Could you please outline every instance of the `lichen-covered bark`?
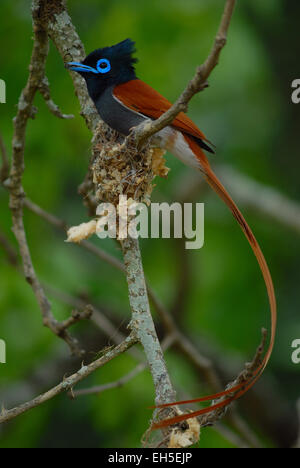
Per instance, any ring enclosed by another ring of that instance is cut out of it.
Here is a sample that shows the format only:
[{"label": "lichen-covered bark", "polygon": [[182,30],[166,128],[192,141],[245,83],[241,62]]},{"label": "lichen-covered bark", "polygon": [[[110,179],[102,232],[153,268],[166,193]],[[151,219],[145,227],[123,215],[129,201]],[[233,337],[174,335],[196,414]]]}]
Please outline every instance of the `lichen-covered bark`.
[{"label": "lichen-covered bark", "polygon": [[[43,21],[47,23],[48,34],[54,43],[62,58],[63,59],[62,68],[67,61],[80,61],[84,59],[86,55],[84,47],[81,41],[66,9],[60,6],[65,3],[60,0],[51,0],[52,7],[56,13],[49,15],[47,14],[47,10],[43,10]],[[81,109],[81,114],[84,118],[88,127],[92,131],[94,131],[101,119],[93,103],[89,97],[85,83],[83,79],[78,73],[71,72],[71,76],[73,81],[76,95],[80,103]],[[36,1],[40,4],[40,0]]]},{"label": "lichen-covered bark", "polygon": [[163,353],[157,336],[150,310],[141,256],[138,240],[129,238],[121,242],[124,258],[128,284],[130,305],[131,305],[132,317],[130,325],[131,329],[135,331],[137,337],[143,346],[150,368],[153,379],[156,392],[156,403],[169,402],[174,401],[175,395],[168,373],[164,359]]},{"label": "lichen-covered bark", "polygon": [[44,325],[51,329],[55,334],[65,340],[69,346],[73,354],[82,355],[83,351],[79,348],[77,340],[70,335],[68,331],[61,328],[59,323],[52,314],[51,305],[44,291],[43,287],[36,274],[27,240],[23,219],[23,207],[25,195],[22,183],[23,174],[25,169],[25,162],[24,158],[27,126],[29,119],[34,117],[37,110],[33,105],[35,96],[39,90],[41,84],[45,78],[45,69],[49,48],[47,29],[43,23],[41,23],[39,13],[39,1],[33,0],[32,9],[34,36],[34,41],[33,50],[29,67],[29,75],[26,86],[22,92],[18,103],[17,114],[14,120],[14,131],[12,145],[12,161],[10,173],[6,185],[10,193],[10,209],[12,214],[13,230],[18,243],[23,265],[24,275],[27,281],[30,285],[35,295],[41,311]]}]

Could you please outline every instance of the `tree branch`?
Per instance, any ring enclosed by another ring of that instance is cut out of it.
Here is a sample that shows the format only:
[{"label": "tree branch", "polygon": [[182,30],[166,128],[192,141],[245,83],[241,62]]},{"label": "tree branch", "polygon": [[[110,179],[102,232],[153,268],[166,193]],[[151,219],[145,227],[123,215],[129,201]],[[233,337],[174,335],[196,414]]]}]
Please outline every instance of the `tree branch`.
[{"label": "tree branch", "polygon": [[143,346],[151,372],[156,392],[156,403],[175,401],[175,392],[172,387],[165,363],[164,358],[156,332],[150,310],[140,250],[138,240],[129,238],[121,241],[128,284],[129,294],[129,298],[132,314],[132,319],[130,323],[130,328],[135,332],[137,337]]},{"label": "tree branch", "polygon": [[83,396],[96,394],[98,395],[103,392],[109,390],[121,387],[125,385],[133,379],[147,368],[147,363],[139,363],[134,369],[124,376],[118,380],[114,382],[109,383],[88,388],[82,389],[76,391],[71,393],[72,398],[75,398],[79,396]]},{"label": "tree branch", "polygon": [[29,119],[33,117],[36,112],[33,106],[33,101],[43,79],[45,74],[45,66],[49,48],[47,31],[42,25],[39,19],[39,3],[33,0],[32,12],[33,18],[34,40],[33,50],[29,68],[29,76],[26,86],[22,92],[19,101],[17,114],[14,120],[14,126],[12,162],[9,181],[7,185],[10,192],[10,208],[12,215],[13,227],[13,231],[18,242],[23,263],[23,267],[26,280],[31,286],[35,295],[41,310],[44,324],[58,336],[65,340],[73,354],[82,355],[83,351],[78,347],[78,343],[76,339],[72,337],[66,329],[62,330],[52,313],[50,304],[38,279],[33,265],[30,252],[27,241],[23,219],[23,207],[25,194],[22,185],[22,180],[25,167],[24,161],[25,143],[27,124]]},{"label": "tree branch", "polygon": [[290,199],[285,195],[273,188],[256,181],[245,175],[238,172],[230,167],[222,165],[220,168],[220,172],[222,176],[222,180],[230,186],[233,194],[238,196],[240,202],[245,206],[254,209],[256,214],[257,213],[264,216],[266,215],[272,219],[273,219],[297,233],[300,234],[300,204]]},{"label": "tree branch", "polygon": [[[226,390],[230,390],[239,385],[247,382],[255,376],[255,372],[259,369],[259,367],[262,363],[264,350],[267,338],[267,330],[262,328],[262,337],[261,342],[252,361],[245,364],[245,368],[243,370],[234,381],[227,385]],[[201,426],[210,425],[221,419],[229,408],[226,406],[217,409],[211,412],[200,417]],[[224,396],[212,402],[212,404],[216,404],[222,402],[232,395],[233,398],[236,392],[234,392],[230,395]]]},{"label": "tree branch", "polygon": [[84,309],[82,311],[76,310],[72,311],[72,315],[67,319],[62,322],[59,323],[59,327],[62,333],[69,328],[80,321],[85,320],[87,320],[91,318],[93,314],[93,310],[92,306],[88,305],[86,305]]},{"label": "tree branch", "polygon": [[188,108],[188,104],[193,96],[207,87],[207,81],[214,68],[217,66],[221,52],[226,44],[228,31],[236,3],[236,0],[226,0],[225,6],[219,29],[214,42],[213,46],[209,55],[204,63],[198,67],[194,76],[188,84],[180,96],[170,109],[157,119],[153,121],[149,121],[141,124],[133,130],[133,134],[128,138],[134,138],[138,146],[142,145],[147,139],[171,123],[180,112],[186,112]]},{"label": "tree branch", "polygon": [[40,84],[38,89],[40,93],[43,97],[48,108],[51,113],[55,116],[62,119],[73,119],[75,115],[69,114],[63,114],[59,108],[54,102],[51,98],[51,97],[48,78],[45,75],[44,77]]},{"label": "tree branch", "polygon": [[137,341],[136,337],[132,334],[125,339],[122,343],[106,353],[106,354],[90,364],[86,366],[82,366],[80,370],[69,377],[64,379],[60,384],[35,398],[32,400],[9,410],[3,408],[0,415],[0,424],[8,421],[42,404],[63,392],[71,389],[78,383],[116,357],[130,349]]},{"label": "tree branch", "polygon": [[[275,221],[284,227],[300,235],[300,203],[296,200],[291,199],[283,193],[273,187],[264,184],[240,172],[228,165],[222,164],[216,166],[216,173],[219,174],[225,185],[230,187],[230,192],[234,199],[238,199],[240,204],[245,207],[252,209],[254,213],[262,217],[265,221],[266,217]],[[198,195],[200,188],[204,187],[204,182],[197,173],[189,172],[187,181],[187,174],[183,174],[176,185],[176,195],[181,202],[186,202]]]},{"label": "tree branch", "polygon": [[[213,366],[211,361],[199,353],[198,349],[179,330],[170,314],[160,302],[152,290],[153,297],[152,298],[153,304],[159,313],[165,327],[168,331],[167,338],[162,341],[162,349],[165,350],[174,345],[185,357],[204,377],[207,382],[215,392],[222,391],[222,385]],[[89,305],[81,299],[70,295],[51,286],[47,285],[45,288],[49,294],[74,308],[84,310],[88,308],[92,308],[93,312],[91,319],[115,344],[119,344],[126,338],[110,321],[99,308]],[[260,445],[259,441],[247,425],[233,408],[228,415],[228,420],[236,430],[237,432],[241,434],[250,446],[259,447]],[[144,360],[143,356],[138,349],[133,348],[128,350],[134,359],[143,364],[144,368],[148,367]],[[54,221],[54,225],[62,226],[66,225],[48,213],[38,207],[35,212],[44,214],[46,220]],[[87,394],[96,393],[102,390],[102,386],[85,390]],[[72,393],[73,398],[84,393],[80,390]],[[103,390],[109,389],[104,385]],[[121,262],[123,268],[125,273],[125,268]],[[36,207],[38,205],[32,204]]]},{"label": "tree branch", "polygon": [[0,246],[1,244],[7,256],[9,263],[15,267],[18,265],[18,256],[16,252],[6,237],[1,231],[0,234]]},{"label": "tree branch", "polygon": [[[65,63],[69,61],[82,61],[86,56],[84,48],[65,6],[65,1],[61,0],[51,0],[53,11],[56,13],[49,15],[47,8],[47,1],[43,0],[35,0],[39,6],[39,12],[41,20],[47,27],[49,36],[52,40]],[[81,108],[81,114],[84,118],[88,127],[91,131],[95,130],[97,126],[101,121],[100,117],[93,103],[89,97],[84,80],[78,73],[70,72],[73,83]]]},{"label": "tree branch", "polygon": [[[215,370],[211,360],[201,354],[189,339],[178,329],[170,312],[166,309],[150,286],[148,284],[147,289],[152,303],[159,315],[167,331],[174,339],[174,345],[178,350],[195,368],[200,373],[213,391],[217,392],[222,390],[222,383]],[[100,259],[123,273],[126,273],[124,264],[114,257],[88,241],[84,241],[77,246],[87,250]],[[228,418],[232,425],[245,439],[252,446],[260,446],[259,441],[233,408],[229,413]],[[119,343],[125,337],[118,331],[116,331],[114,327],[101,312],[101,311],[93,306],[94,312],[92,319],[108,336],[113,338],[115,343]],[[54,226],[66,231],[68,227],[66,222],[47,212],[27,198],[24,205],[33,212]],[[73,307],[83,309],[86,305],[86,303],[65,293],[49,287],[46,288],[52,294]],[[137,350],[133,349],[129,351],[135,355]]]}]

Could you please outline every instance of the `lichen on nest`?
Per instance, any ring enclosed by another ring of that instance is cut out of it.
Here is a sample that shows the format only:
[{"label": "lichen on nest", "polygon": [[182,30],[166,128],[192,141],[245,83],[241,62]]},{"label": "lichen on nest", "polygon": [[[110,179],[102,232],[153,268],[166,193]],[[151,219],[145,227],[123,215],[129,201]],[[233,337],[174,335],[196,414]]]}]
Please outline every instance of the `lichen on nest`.
[{"label": "lichen on nest", "polygon": [[169,170],[165,165],[164,150],[153,148],[149,144],[139,151],[135,146],[121,146],[123,142],[123,138],[115,131],[100,123],[97,128],[92,142],[93,160],[92,168],[93,177],[93,181],[96,187],[96,197],[99,202],[108,202],[118,205],[120,195],[126,195],[128,199],[143,203],[149,204],[153,187],[153,180],[156,175],[163,177],[167,176]]}]

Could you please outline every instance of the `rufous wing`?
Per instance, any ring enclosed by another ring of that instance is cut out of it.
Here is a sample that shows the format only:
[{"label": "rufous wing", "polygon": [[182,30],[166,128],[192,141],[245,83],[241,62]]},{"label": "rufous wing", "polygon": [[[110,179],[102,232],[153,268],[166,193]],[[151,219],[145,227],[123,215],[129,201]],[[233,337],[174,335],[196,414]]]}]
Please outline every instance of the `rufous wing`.
[{"label": "rufous wing", "polygon": [[[131,109],[140,113],[150,118],[157,119],[173,105],[168,100],[146,83],[138,79],[135,79],[114,87],[113,93],[116,98],[120,100],[123,104]],[[203,133],[184,112],[180,112],[171,125],[178,130],[201,140],[209,142]]]}]

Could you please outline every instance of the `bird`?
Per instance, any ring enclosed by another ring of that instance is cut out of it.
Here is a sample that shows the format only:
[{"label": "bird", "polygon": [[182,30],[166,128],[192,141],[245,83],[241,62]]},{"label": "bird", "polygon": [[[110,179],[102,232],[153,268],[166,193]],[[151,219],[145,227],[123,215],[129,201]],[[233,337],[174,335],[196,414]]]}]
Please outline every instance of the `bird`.
[{"label": "bird", "polygon": [[[81,62],[72,61],[65,64],[66,68],[81,75],[85,80],[88,92],[102,120],[109,126],[125,137],[129,135],[133,128],[150,119],[154,120],[158,118],[172,106],[171,102],[150,86],[136,76],[135,67],[137,60],[134,56],[136,51],[135,42],[130,39],[126,39],[114,45],[94,50]],[[227,406],[233,401],[239,398],[251,388],[262,374],[271,356],[274,345],[276,332],[277,308],[274,287],[270,271],[261,249],[252,231],[238,207],[212,169],[208,158],[204,152],[214,153],[212,144],[192,120],[185,113],[180,112],[171,124],[156,133],[152,139],[152,146],[167,150],[185,164],[201,172],[210,186],[228,207],[240,226],[250,245],[259,265],[265,284],[268,296],[271,316],[271,334],[268,347],[263,358],[255,371],[243,382],[221,392],[192,400],[158,404],[155,408],[164,408],[186,403],[212,401],[211,406],[187,414],[183,414],[162,420],[153,424],[152,429],[158,429],[179,423],[186,420]]]}]

